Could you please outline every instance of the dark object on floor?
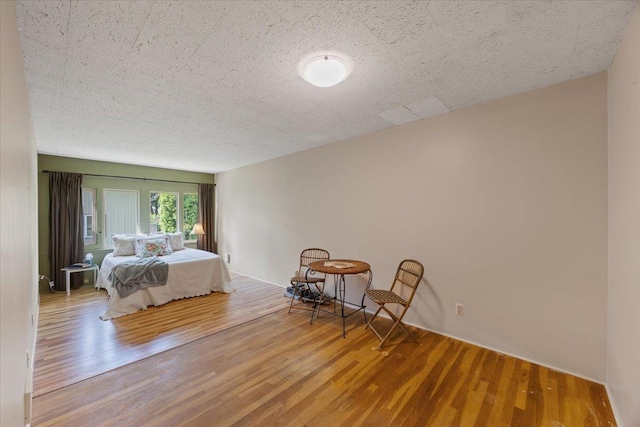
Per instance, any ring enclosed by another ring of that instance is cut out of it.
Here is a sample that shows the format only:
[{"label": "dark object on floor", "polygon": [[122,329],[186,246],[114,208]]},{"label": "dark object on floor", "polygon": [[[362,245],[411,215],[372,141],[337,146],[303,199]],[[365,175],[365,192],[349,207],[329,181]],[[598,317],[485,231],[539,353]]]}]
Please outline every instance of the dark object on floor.
[{"label": "dark object on floor", "polygon": [[[287,287],[284,293],[284,297],[292,298],[296,300],[301,300],[305,303],[316,303],[320,301],[320,294],[312,289],[299,289],[304,287],[304,284],[296,284],[296,285]],[[322,305],[327,305],[331,299],[331,297],[325,294],[322,300]],[[294,286],[298,286],[297,293],[294,289]]]}]

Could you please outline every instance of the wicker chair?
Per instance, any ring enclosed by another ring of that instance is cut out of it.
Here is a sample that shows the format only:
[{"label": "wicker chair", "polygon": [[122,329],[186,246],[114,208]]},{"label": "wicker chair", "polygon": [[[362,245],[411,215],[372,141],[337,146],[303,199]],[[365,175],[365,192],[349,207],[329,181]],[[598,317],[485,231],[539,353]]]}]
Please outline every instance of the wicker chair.
[{"label": "wicker chair", "polygon": [[323,249],[315,248],[310,248],[302,251],[300,258],[300,263],[296,275],[290,279],[293,290],[289,310],[289,314],[292,308],[301,308],[305,309],[305,307],[298,307],[294,305],[294,301],[297,295],[302,302],[303,299],[303,291],[307,290],[311,291],[311,284],[315,287],[318,292],[323,292],[326,275],[310,271],[308,267],[310,263],[323,260],[329,260],[330,256],[329,252]]},{"label": "wicker chair", "polygon": [[[406,332],[411,337],[417,341],[413,335],[406,327],[402,320],[409,307],[424,273],[424,267],[420,262],[413,260],[403,260],[399,266],[390,290],[370,289],[365,289],[365,295],[380,306],[368,323],[365,328],[370,328],[381,342],[377,349],[381,349],[396,327],[398,326]],[[395,322],[384,338],[372,325],[373,321],[377,316],[383,309]],[[397,316],[386,306],[391,304],[396,304],[402,307],[401,313]],[[404,287],[408,295],[406,299],[399,295],[403,290]]]}]

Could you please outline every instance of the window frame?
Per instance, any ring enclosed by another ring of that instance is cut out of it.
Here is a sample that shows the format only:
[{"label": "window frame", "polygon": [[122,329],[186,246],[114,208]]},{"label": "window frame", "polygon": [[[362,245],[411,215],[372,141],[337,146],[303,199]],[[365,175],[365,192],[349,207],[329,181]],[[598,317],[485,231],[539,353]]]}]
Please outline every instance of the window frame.
[{"label": "window frame", "polygon": [[[96,243],[92,244],[83,242],[85,252],[107,253],[113,250],[112,238],[106,232],[114,233],[115,229],[119,227],[133,233],[135,227],[135,234],[145,234],[151,231],[150,210],[150,193],[169,193],[177,195],[177,231],[184,233],[185,224],[198,220],[197,216],[193,219],[193,208],[185,213],[185,198],[200,199],[197,186],[190,183],[168,184],[157,183],[149,185],[147,182],[130,180],[125,178],[96,178],[89,176],[84,183],[83,189],[91,191],[95,189],[94,196],[94,215],[93,224]],[[111,192],[126,194],[135,193],[137,204],[134,209],[134,200],[130,199],[118,209],[113,203],[118,203],[118,196],[112,196]],[[184,236],[184,242],[190,247],[195,247],[197,240],[195,235]],[[109,224],[105,220],[109,215],[107,204],[107,199],[111,200],[111,217]],[[115,218],[123,215],[122,223]],[[186,206],[192,206],[192,201],[188,200]]]},{"label": "window frame", "polygon": [[[92,211],[91,215],[85,214],[84,209],[84,200],[83,201],[83,244],[86,246],[94,246],[98,244],[98,233],[99,235],[97,224],[97,188],[81,187],[82,196],[83,200],[84,198],[84,192],[88,192],[92,194]],[[92,216],[92,241],[87,241],[87,216]]]}]

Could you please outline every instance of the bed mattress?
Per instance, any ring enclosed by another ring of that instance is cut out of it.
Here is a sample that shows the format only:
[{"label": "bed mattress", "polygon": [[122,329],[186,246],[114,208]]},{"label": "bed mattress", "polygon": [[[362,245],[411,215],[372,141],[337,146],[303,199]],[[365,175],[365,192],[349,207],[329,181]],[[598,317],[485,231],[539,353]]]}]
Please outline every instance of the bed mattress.
[{"label": "bed mattress", "polygon": [[100,268],[96,286],[107,290],[109,297],[108,310],[100,316],[102,320],[106,320],[143,310],[150,306],[158,306],[173,300],[204,295],[214,292],[230,293],[234,291],[227,268],[219,255],[196,249],[186,248],[159,258],[169,264],[168,276],[166,285],[142,289],[126,297],[122,298],[115,289],[110,286],[109,275],[114,266],[120,263],[137,259],[135,256],[126,256],[114,257],[111,253],[105,257]]}]

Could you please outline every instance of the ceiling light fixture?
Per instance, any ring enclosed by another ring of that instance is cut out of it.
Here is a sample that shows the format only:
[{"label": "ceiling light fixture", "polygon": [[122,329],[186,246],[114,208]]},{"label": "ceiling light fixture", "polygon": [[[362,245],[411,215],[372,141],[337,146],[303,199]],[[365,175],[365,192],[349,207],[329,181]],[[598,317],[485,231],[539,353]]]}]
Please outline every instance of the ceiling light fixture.
[{"label": "ceiling light fixture", "polygon": [[326,55],[319,57],[314,57],[305,63],[302,70],[302,76],[304,80],[315,86],[322,87],[329,87],[334,86],[346,79],[349,73],[349,69],[346,63],[340,58],[333,56]]}]

